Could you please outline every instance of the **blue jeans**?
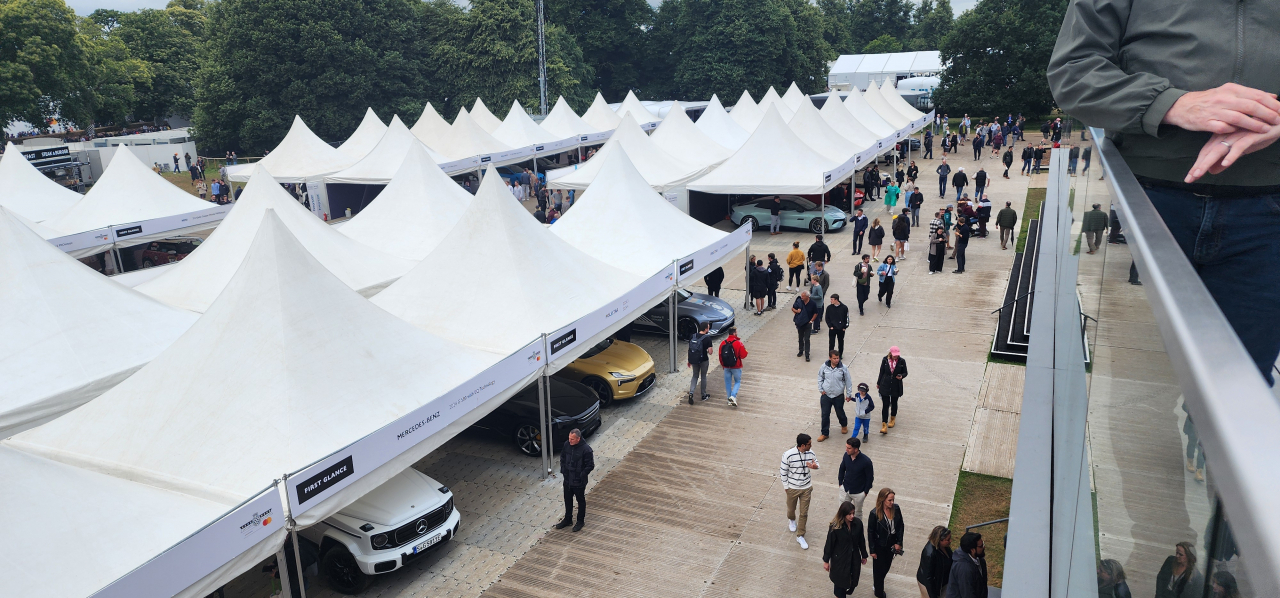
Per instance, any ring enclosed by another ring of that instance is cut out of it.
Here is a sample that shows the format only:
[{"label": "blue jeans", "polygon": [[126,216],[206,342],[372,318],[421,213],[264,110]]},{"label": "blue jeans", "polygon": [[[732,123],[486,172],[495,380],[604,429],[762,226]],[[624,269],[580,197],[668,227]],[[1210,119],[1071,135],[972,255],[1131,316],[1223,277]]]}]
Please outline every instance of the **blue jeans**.
[{"label": "blue jeans", "polygon": [[724,377],[727,395],[730,397],[736,397],[741,386],[742,372],[741,368],[724,368]]},{"label": "blue jeans", "polygon": [[859,430],[861,430],[863,434],[868,434],[871,427],[870,418],[854,417],[854,425],[851,437],[857,437],[859,434]]},{"label": "blue jeans", "polygon": [[947,184],[947,180],[948,180],[946,176],[940,176],[939,182],[940,186],[940,197],[945,197],[946,193]]},{"label": "blue jeans", "polygon": [[1205,198],[1187,191],[1144,185],[1145,191],[1268,383],[1274,385],[1273,367],[1280,352],[1280,194],[1238,198]]},{"label": "blue jeans", "polygon": [[962,186],[958,186],[957,185],[956,190],[957,188],[956,201],[959,201],[963,194],[964,187]]}]

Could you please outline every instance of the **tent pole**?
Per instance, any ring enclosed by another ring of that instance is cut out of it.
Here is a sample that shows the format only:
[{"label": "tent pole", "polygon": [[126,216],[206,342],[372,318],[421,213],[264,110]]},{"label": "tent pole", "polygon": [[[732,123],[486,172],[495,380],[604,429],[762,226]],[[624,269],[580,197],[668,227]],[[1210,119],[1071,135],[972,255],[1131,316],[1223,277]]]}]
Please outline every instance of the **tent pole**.
[{"label": "tent pole", "polygon": [[744,284],[747,288],[744,294],[744,300],[743,309],[751,309],[751,302],[749,282],[750,278],[750,272],[753,265],[751,261],[750,244],[750,237],[749,237],[745,248],[744,257],[745,261],[744,274]]},{"label": "tent pole", "polygon": [[549,381],[547,377],[550,363],[550,359],[546,336],[545,332],[542,336],[543,353],[546,358],[538,380],[540,429],[542,462],[546,477],[551,477],[551,456],[549,416],[550,411],[549,398]]},{"label": "tent pole", "polygon": [[669,338],[670,372],[673,373],[679,372],[676,364],[677,354],[677,291],[679,287],[679,281],[678,260],[673,260],[672,264],[673,284],[669,299],[669,308],[668,312],[669,322]]},{"label": "tent pole", "polygon": [[283,545],[276,555],[277,567],[280,577],[282,589],[282,596],[292,597],[291,586],[287,572],[287,560]]},{"label": "tent pole", "polygon": [[306,598],[305,585],[303,581],[303,567],[301,559],[299,544],[297,539],[296,524],[290,517],[290,534],[294,551],[295,562],[299,578],[298,581],[301,598]]}]

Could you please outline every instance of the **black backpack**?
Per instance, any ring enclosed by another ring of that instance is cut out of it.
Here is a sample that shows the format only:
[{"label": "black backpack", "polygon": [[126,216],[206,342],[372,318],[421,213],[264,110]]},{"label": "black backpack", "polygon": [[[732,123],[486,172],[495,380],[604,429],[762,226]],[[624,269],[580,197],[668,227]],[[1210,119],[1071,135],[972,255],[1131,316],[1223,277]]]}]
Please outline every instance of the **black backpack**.
[{"label": "black backpack", "polygon": [[722,367],[729,368],[733,368],[737,367],[738,359],[732,342],[726,340],[721,343],[719,350],[719,357]]},{"label": "black backpack", "polygon": [[688,364],[699,364],[706,360],[706,354],[702,347],[703,336],[695,333],[690,339],[688,343]]}]

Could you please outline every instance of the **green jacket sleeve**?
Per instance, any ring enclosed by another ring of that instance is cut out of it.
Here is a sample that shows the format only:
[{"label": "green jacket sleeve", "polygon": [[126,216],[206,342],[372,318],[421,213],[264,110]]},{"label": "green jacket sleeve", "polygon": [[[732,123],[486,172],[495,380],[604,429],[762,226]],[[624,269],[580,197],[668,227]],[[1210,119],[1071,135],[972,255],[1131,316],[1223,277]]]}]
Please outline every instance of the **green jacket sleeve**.
[{"label": "green jacket sleeve", "polygon": [[1053,96],[1061,109],[1090,125],[1131,134],[1143,134],[1158,137],[1158,128],[1169,108],[1186,91],[1174,88],[1166,78],[1150,73],[1127,73],[1122,67],[1122,44],[1134,0],[1073,0],[1069,5],[1048,68],[1048,78]]}]

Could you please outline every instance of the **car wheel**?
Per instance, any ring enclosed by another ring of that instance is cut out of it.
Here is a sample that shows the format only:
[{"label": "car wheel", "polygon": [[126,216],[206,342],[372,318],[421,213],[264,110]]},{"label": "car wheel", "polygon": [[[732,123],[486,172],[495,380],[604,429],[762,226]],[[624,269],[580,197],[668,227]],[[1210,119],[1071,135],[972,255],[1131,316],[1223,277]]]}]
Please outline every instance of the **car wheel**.
[{"label": "car wheel", "polygon": [[592,377],[582,380],[583,384],[593,391],[598,398],[602,408],[606,407],[613,403],[614,397],[610,385],[601,378]]},{"label": "car wheel", "polygon": [[741,221],[740,225],[744,223],[749,223],[752,231],[759,229],[760,226],[758,221],[755,217],[747,216]]},{"label": "car wheel", "polygon": [[541,456],[541,435],[537,426],[530,424],[523,424],[518,426],[513,435],[515,441],[518,449],[523,453],[529,456]]},{"label": "car wheel", "polygon": [[681,340],[688,340],[694,335],[697,329],[697,323],[691,318],[680,318],[677,323],[677,338]]},{"label": "car wheel", "polygon": [[814,218],[809,224],[809,230],[816,234],[823,234],[823,218]]},{"label": "car wheel", "polygon": [[150,268],[154,266],[154,264],[151,260],[147,259],[144,259],[142,263],[142,267],[145,268]]},{"label": "car wheel", "polygon": [[321,559],[320,568],[331,587],[341,593],[351,595],[361,593],[371,585],[371,578],[360,570],[358,564],[353,556],[345,546],[339,545],[326,552]]}]

